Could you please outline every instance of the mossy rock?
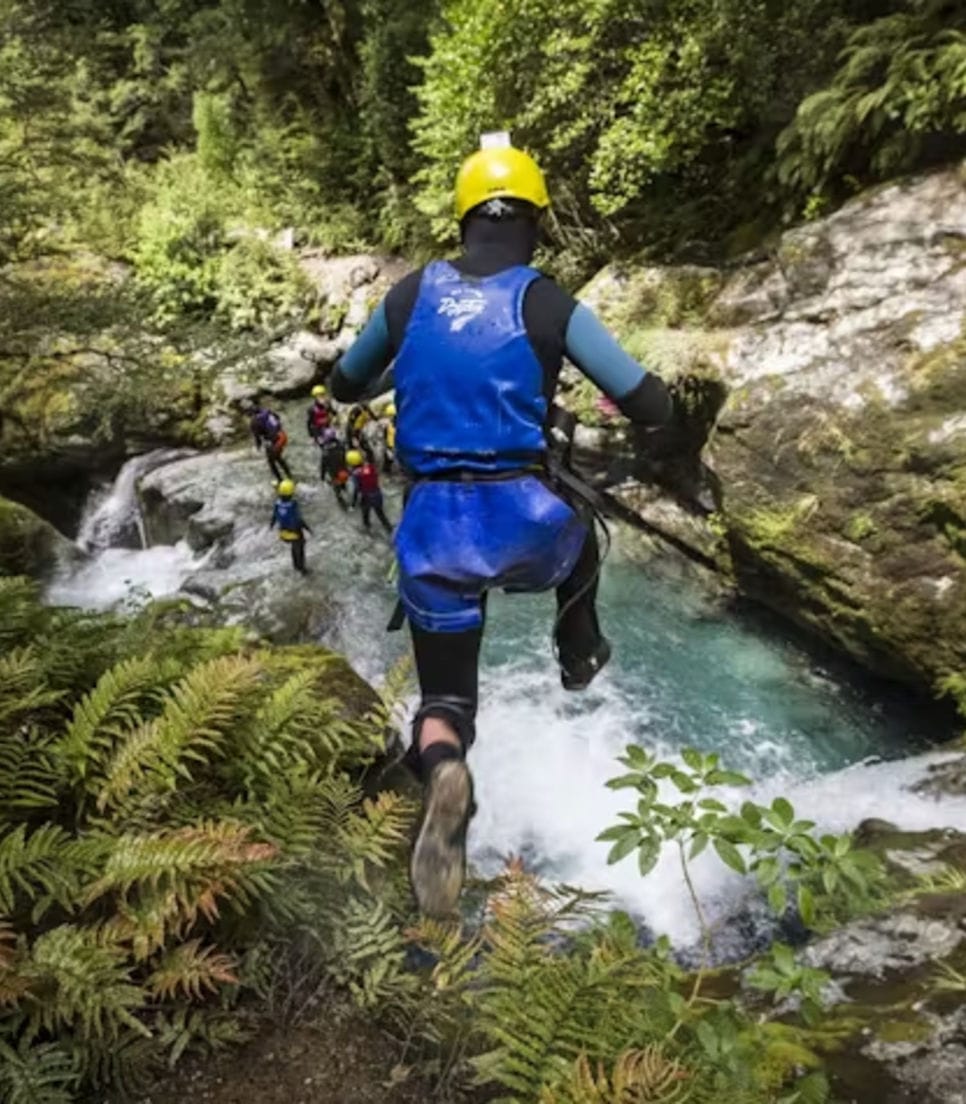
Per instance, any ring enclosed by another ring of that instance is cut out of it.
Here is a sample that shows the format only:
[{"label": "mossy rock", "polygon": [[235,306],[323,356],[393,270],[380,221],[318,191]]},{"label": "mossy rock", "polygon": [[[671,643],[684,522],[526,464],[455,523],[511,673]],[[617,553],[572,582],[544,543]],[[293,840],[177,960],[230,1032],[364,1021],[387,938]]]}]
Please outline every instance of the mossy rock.
[{"label": "mossy rock", "polygon": [[37,578],[45,577],[55,568],[62,557],[76,555],[76,549],[56,529],[24,506],[0,497],[0,575],[26,575]]}]

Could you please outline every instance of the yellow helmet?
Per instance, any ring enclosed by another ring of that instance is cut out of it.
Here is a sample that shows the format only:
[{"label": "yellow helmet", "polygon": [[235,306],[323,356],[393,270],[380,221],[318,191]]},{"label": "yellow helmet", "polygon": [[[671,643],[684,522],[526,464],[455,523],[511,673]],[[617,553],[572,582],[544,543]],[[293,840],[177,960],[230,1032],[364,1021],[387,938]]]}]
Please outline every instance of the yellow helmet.
[{"label": "yellow helmet", "polygon": [[464,161],[457,176],[455,191],[456,216],[461,220],[467,212],[485,201],[495,198],[512,198],[526,201],[541,209],[548,207],[550,202],[543,174],[533,158],[523,151],[512,147],[480,149]]},{"label": "yellow helmet", "polygon": [[293,481],[289,479],[284,479],[277,484],[277,491],[280,496],[286,498],[292,497],[295,492],[295,485]]},{"label": "yellow helmet", "polygon": [[389,417],[395,417],[397,413],[396,407],[394,403],[390,402],[384,408],[383,412],[384,416]]},{"label": "yellow helmet", "polygon": [[317,398],[324,398],[327,394],[327,390],[325,386],[320,384],[313,387],[311,393],[312,397]]},{"label": "yellow helmet", "polygon": [[349,467],[357,467],[362,465],[363,461],[363,455],[359,450],[353,449],[346,452],[346,462]]}]

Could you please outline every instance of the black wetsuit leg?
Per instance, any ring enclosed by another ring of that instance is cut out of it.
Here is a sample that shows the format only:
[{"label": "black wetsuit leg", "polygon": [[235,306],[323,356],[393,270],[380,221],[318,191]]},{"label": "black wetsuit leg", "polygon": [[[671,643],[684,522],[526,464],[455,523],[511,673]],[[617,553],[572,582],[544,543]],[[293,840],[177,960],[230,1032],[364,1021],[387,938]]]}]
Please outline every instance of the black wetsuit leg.
[{"label": "black wetsuit leg", "polygon": [[601,641],[601,633],[596,611],[596,600],[599,578],[599,548],[594,525],[591,521],[583,548],[572,573],[557,590],[558,622],[556,630],[556,640],[562,663],[566,666],[566,659],[582,660],[593,655]]},{"label": "black wetsuit leg", "polygon": [[360,506],[363,525],[367,530],[371,529],[371,516],[372,506],[370,501],[367,496],[362,496],[360,500]]},{"label": "black wetsuit leg", "polygon": [[384,506],[381,501],[377,501],[373,506],[373,510],[387,533],[392,533],[392,525],[385,512]]},{"label": "black wetsuit leg", "polygon": [[417,673],[422,700],[418,718],[438,716],[456,727],[465,751],[471,745],[475,736],[475,719],[478,706],[478,675],[479,657],[484,627],[457,633],[432,633],[410,624]]},{"label": "black wetsuit leg", "polygon": [[291,552],[293,565],[298,572],[305,573],[306,568],[305,555],[305,542],[304,537],[299,537],[298,539],[291,542]]}]

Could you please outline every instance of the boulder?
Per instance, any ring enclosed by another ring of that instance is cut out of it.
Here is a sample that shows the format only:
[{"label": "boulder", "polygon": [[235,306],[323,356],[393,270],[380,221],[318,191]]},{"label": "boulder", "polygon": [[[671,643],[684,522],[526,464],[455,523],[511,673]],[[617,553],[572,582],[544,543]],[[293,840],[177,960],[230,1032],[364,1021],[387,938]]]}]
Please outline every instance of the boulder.
[{"label": "boulder", "polygon": [[[894,184],[860,196],[831,216],[785,233],[772,256],[719,272],[706,269],[609,267],[583,293],[636,355],[672,382],[677,400],[674,422],[637,458],[638,474],[671,489],[694,520],[674,530],[705,555],[710,548],[739,588],[824,639],[878,673],[930,691],[966,669],[966,194],[963,170],[957,167]],[[572,379],[567,401],[593,425],[609,425],[607,412],[587,411],[589,390]]]},{"label": "boulder", "polygon": [[62,561],[78,557],[78,550],[50,524],[19,503],[0,498],[0,575],[27,575],[37,578],[47,577]]}]

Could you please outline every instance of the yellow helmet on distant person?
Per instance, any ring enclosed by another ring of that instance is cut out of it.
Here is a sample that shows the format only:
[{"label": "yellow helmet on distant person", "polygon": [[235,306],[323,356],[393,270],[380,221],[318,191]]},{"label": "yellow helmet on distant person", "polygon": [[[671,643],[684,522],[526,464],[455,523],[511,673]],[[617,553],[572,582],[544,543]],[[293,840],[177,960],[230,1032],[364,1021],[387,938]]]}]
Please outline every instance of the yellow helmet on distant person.
[{"label": "yellow helmet on distant person", "polygon": [[325,386],[320,384],[313,387],[311,393],[312,397],[317,399],[325,397],[327,394],[327,390]]},{"label": "yellow helmet on distant person", "polygon": [[542,210],[551,205],[543,173],[533,158],[523,151],[509,146],[480,149],[465,160],[457,176],[455,190],[456,215],[460,221],[472,209],[489,200],[497,198],[511,198],[525,201]]},{"label": "yellow helmet on distant person", "polygon": [[293,496],[295,492],[295,485],[293,481],[289,479],[284,479],[279,482],[277,486],[278,495],[284,498],[288,498]]},{"label": "yellow helmet on distant person", "polygon": [[359,450],[353,449],[346,452],[346,462],[349,467],[357,467],[362,465],[364,459],[362,454]]}]

